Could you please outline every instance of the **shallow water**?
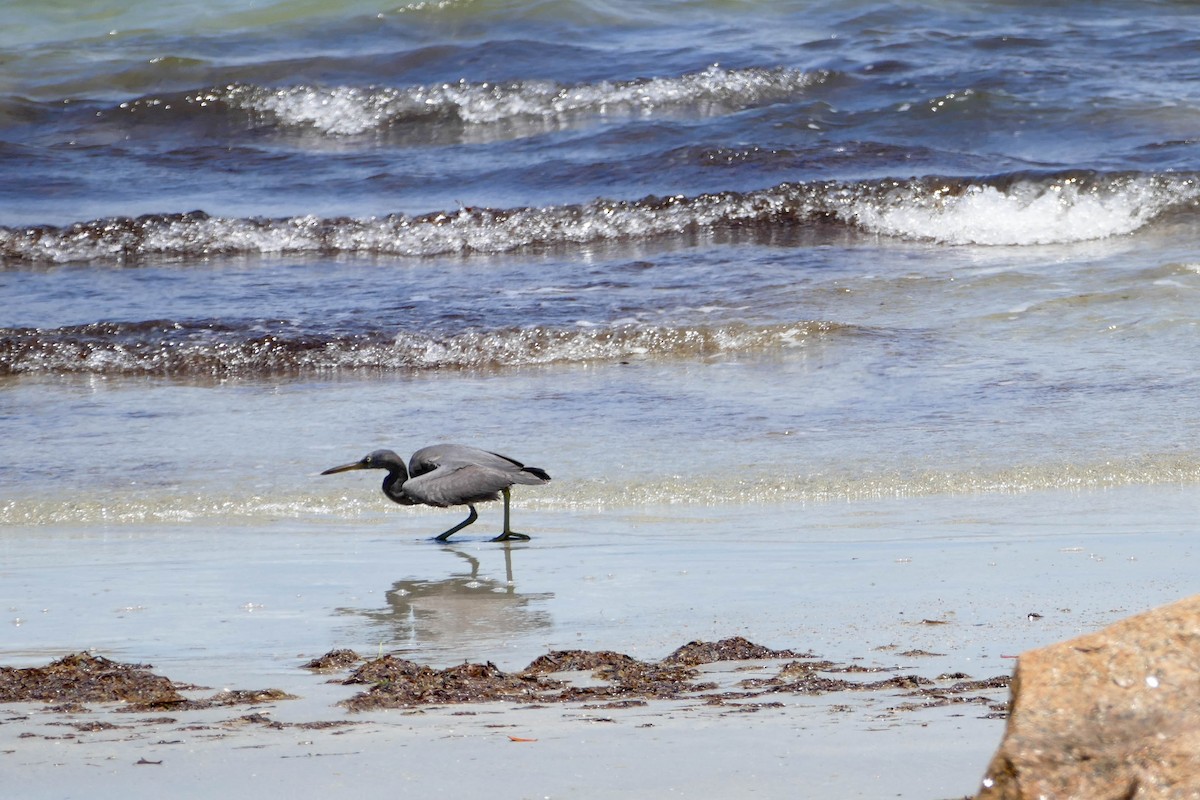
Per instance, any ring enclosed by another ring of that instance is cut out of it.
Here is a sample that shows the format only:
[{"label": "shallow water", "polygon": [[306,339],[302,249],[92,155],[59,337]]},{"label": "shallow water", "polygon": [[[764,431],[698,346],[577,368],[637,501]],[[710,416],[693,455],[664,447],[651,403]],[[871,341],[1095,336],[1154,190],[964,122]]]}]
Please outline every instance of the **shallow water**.
[{"label": "shallow water", "polygon": [[[48,527],[36,541],[11,531],[1,538],[9,661],[39,664],[50,654],[85,647],[128,660],[152,660],[179,680],[250,685],[294,675],[298,664],[334,647],[350,647],[366,655],[392,651],[437,666],[488,659],[511,671],[554,649],[612,649],[655,660],[688,641],[742,635],[769,646],[814,650],[823,657],[895,665],[898,651],[918,649],[946,655],[952,667],[979,676],[1008,673],[1018,652],[1083,632],[1189,592],[1194,568],[1190,532],[1198,501],[1187,491],[1133,487],[1117,490],[811,504],[749,504],[714,508],[645,506],[636,512],[526,511],[520,519],[536,540],[507,547],[470,535],[447,547],[428,544],[427,535],[454,517],[451,512],[369,513],[324,521],[266,520],[241,527],[162,522]],[[498,514],[485,512],[477,526],[498,527]]]},{"label": "shallow water", "polygon": [[[162,300],[137,291],[153,279],[144,268],[111,272],[105,286],[68,276],[15,313],[52,317],[64,326],[32,330],[22,360],[34,370],[7,378],[2,401],[13,435],[0,442],[0,471],[10,489],[0,520],[22,524],[90,519],[88,509],[102,504],[114,519],[139,517],[147,503],[189,514],[214,512],[205,495],[241,512],[328,509],[333,495],[358,485],[364,502],[383,503],[361,480],[310,478],[321,469],[385,444],[404,452],[435,440],[473,441],[544,467],[560,479],[543,489],[522,491],[521,502],[553,507],[689,500],[711,503],[1188,482],[1197,479],[1196,422],[1185,411],[1197,388],[1189,298],[1200,280],[1182,241],[1163,241],[1155,264],[1142,264],[1130,242],[1087,248],[1030,248],[1002,258],[995,251],[892,243],[821,248],[798,255],[790,247],[684,248],[657,254],[655,266],[634,266],[628,288],[588,290],[563,262],[523,258],[505,268],[512,283],[491,283],[490,264],[406,268],[401,279],[367,265],[329,268],[348,305],[382,302],[381,278],[436,320],[412,322],[413,332],[351,332],[376,318],[321,321],[319,308],[260,329],[253,343],[228,322],[240,304],[266,310],[304,296],[305,268],[260,266],[282,282],[243,294],[245,282],[264,273],[248,267],[201,266],[205,285],[164,268],[170,282],[193,285]],[[95,305],[123,306],[120,319],[196,318],[190,329],[154,322],[78,326]],[[696,272],[705,286],[725,282],[718,260],[740,256],[738,278],[704,298],[679,274]],[[580,319],[570,327],[504,327],[504,314]],[[459,295],[481,322],[454,327],[445,308]],[[515,273],[532,262],[541,267],[538,284]],[[596,325],[614,304],[628,321]],[[797,258],[812,262],[801,278],[789,281]],[[313,341],[322,326],[348,332]],[[611,281],[613,261],[595,267]]]}]

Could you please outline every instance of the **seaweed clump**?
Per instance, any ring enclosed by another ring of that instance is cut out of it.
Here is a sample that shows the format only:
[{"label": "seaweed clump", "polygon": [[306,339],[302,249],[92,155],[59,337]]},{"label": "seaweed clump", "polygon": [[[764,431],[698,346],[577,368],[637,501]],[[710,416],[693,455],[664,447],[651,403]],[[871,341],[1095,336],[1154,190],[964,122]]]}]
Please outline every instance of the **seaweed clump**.
[{"label": "seaweed clump", "polygon": [[[658,662],[646,662],[615,651],[557,650],[539,657],[518,673],[504,673],[493,664],[465,664],[441,670],[390,656],[367,662],[343,682],[371,684],[371,688],[343,702],[351,711],[502,700],[535,703],[561,703],[581,700],[620,705],[651,699],[674,699],[717,688],[717,683],[696,681],[700,673],[694,666],[721,661],[809,657],[789,650],[774,650],[752,643],[739,636],[717,642],[691,642]],[[551,673],[590,671],[599,684],[579,686],[548,678]]]},{"label": "seaweed clump", "polygon": [[344,669],[362,660],[361,656],[352,649],[334,649],[302,665],[301,668],[318,672],[329,672]]},{"label": "seaweed clump", "polygon": [[522,671],[526,674],[544,674],[560,672],[594,670],[601,667],[612,667],[630,666],[643,663],[625,654],[613,651],[561,650],[551,652],[538,657]]},{"label": "seaweed clump", "polygon": [[44,667],[17,668],[0,666],[0,702],[28,702],[35,701],[57,703],[124,702],[145,706],[159,706],[179,704],[185,702],[175,683],[167,678],[150,672],[151,665],[125,664],[87,653],[76,653],[57,660]]},{"label": "seaweed clump", "polygon": [[546,691],[562,687],[563,683],[536,675],[504,673],[492,663],[467,663],[440,670],[389,655],[368,662],[356,670],[343,683],[348,684],[371,684],[370,689],[342,702],[351,711],[495,701],[537,702]]},{"label": "seaweed clump", "polygon": [[0,666],[0,703],[25,702],[44,702],[56,704],[60,710],[75,712],[86,710],[83,704],[124,702],[126,711],[141,711],[165,709],[188,710],[247,704],[256,704],[294,698],[279,689],[251,690],[225,690],[203,699],[189,699],[180,693],[180,689],[194,689],[198,687],[177,683],[168,678],[151,672],[152,665],[120,663],[101,656],[85,653],[77,653],[63,657],[43,667],[20,668]]},{"label": "seaweed clump", "polygon": [[661,661],[665,664],[681,664],[693,666],[724,661],[795,658],[815,658],[812,653],[799,653],[789,650],[775,650],[750,642],[741,636],[728,638],[715,642],[694,641],[682,646]]}]

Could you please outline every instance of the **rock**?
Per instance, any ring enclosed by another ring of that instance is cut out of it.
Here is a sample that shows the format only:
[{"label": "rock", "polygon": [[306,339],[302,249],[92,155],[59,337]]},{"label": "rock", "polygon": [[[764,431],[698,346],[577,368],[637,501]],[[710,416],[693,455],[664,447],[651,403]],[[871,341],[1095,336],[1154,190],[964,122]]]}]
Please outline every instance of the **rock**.
[{"label": "rock", "polygon": [[978,800],[1070,800],[1144,800],[1174,798],[1200,798],[1200,595],[1117,622],[1103,630],[1021,655],[1012,684],[1010,713],[1003,741],[988,768]]}]

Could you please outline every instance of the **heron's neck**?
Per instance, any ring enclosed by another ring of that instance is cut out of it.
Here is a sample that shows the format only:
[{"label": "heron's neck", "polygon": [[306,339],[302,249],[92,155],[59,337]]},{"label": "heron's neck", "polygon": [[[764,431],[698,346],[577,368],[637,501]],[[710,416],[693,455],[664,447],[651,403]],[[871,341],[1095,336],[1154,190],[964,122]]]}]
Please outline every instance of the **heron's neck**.
[{"label": "heron's neck", "polygon": [[402,465],[389,467],[387,476],[383,480],[382,489],[385,495],[397,503],[408,505],[414,504],[414,501],[403,492],[402,486],[408,479],[407,469]]}]

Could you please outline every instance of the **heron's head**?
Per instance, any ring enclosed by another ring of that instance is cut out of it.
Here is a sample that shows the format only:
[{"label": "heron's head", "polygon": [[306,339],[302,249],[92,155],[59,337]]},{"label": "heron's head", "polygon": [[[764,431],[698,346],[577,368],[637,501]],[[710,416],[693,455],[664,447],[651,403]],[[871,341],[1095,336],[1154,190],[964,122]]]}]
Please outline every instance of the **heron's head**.
[{"label": "heron's head", "polygon": [[328,475],[352,470],[373,469],[382,469],[390,471],[402,470],[406,472],[405,464],[399,455],[390,450],[380,449],[371,452],[358,461],[334,467],[323,471],[321,475]]}]

